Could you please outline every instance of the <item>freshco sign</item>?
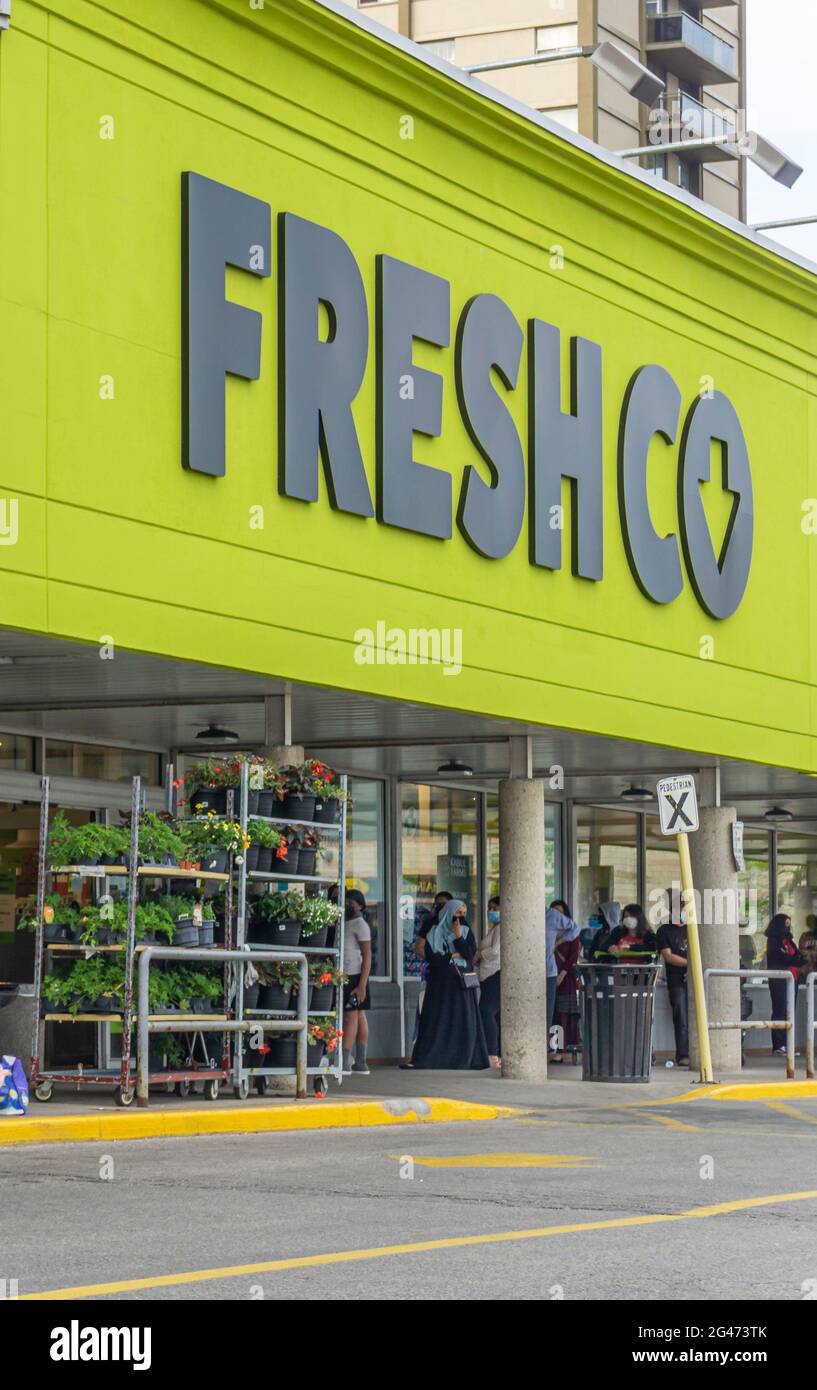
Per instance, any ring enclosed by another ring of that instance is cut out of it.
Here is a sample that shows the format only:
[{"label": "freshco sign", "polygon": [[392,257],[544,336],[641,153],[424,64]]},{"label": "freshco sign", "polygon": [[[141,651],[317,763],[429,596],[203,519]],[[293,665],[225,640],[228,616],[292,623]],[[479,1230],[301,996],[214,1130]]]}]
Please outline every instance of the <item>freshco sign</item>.
[{"label": "freshco sign", "polygon": [[[321,463],[332,507],[447,541],[453,534],[455,499],[451,473],[413,460],[413,434],[441,435],[443,376],[413,363],[414,339],[448,350],[452,343],[449,281],[385,254],[376,257],[376,497],[370,491],[352,411],[370,357],[368,304],[361,272],[348,245],[335,232],[290,213],[278,215],[277,275],[279,351],[279,406],[278,488],[287,497],[317,502]],[[555,571],[562,565],[561,497],[563,477],[571,482],[571,553],[573,574],[598,582],[603,576],[602,352],[599,345],[583,338],[572,339],[570,413],[563,412],[559,328],[533,317],[527,323],[528,421],[527,476],[524,450],[504,396],[517,387],[527,335],[503,299],[484,292],[470,299],[460,313],[453,350],[456,393],[462,420],[491,481],[472,465],[465,467],[456,504],[456,524],[472,548],[494,561],[508,555],[520,538],[528,499],[530,563]],[[618,441],[618,492],[622,534],[632,573],[641,591],[655,603],[668,604],[684,589],[681,550],[695,594],[708,614],[729,618],[743,597],[751,565],[754,523],[751,471],[743,430],[731,401],[720,392],[693,400],[681,427],[682,395],[668,370],[647,364],[632,376],[622,405]],[[262,315],[224,299],[225,265],[269,277],[271,265],[271,205],[191,172],[182,175],[183,247],[183,463],[189,469],[216,476],[225,475],[225,372],[253,380],[260,376]],[[651,520],[647,490],[647,455],[656,434],[672,445],[678,437],[678,534],[659,535]],[[720,444],[724,486],[732,495],[732,510],[719,555],[715,553],[699,489],[710,477],[711,441]],[[326,338],[318,333],[321,303],[330,321]]]}]

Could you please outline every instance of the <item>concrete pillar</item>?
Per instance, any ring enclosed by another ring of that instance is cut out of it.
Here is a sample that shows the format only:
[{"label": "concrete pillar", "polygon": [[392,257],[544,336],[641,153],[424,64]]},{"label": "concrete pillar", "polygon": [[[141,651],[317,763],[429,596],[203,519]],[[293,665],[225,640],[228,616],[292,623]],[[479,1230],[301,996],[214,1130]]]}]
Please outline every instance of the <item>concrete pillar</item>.
[{"label": "concrete pillar", "polygon": [[[739,968],[738,879],[732,848],[732,826],[737,817],[735,809],[730,807],[701,807],[700,812],[700,829],[689,836],[693,881],[697,896],[703,968]],[[741,1067],[740,1030],[710,1031],[713,1069],[715,1076],[739,1071]],[[734,1020],[740,1018],[740,988],[738,979],[713,979],[709,993],[709,1010],[711,1019]],[[690,1060],[693,1067],[699,1064],[698,1037],[691,986],[689,996],[690,1026]]]},{"label": "concrete pillar", "polygon": [[544,782],[534,779],[512,778],[499,783],[501,935],[501,989],[502,1075],[506,1078],[538,1083],[546,1081],[548,1036],[546,1002],[544,833]]},{"label": "concrete pillar", "polygon": [[305,759],[305,751],[303,746],[297,745],[278,744],[276,745],[267,745],[262,752],[264,756],[278,765],[290,766],[302,763]]}]

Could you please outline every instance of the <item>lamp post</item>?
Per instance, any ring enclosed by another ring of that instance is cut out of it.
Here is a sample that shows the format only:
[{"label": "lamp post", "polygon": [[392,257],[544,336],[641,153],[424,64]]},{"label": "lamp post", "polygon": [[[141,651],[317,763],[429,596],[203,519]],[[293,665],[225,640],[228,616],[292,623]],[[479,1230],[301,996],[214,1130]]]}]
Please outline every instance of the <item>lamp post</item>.
[{"label": "lamp post", "polygon": [[512,68],[531,66],[580,58],[588,58],[592,63],[636,99],[651,106],[665,90],[665,82],[646,67],[608,40],[598,44],[582,45],[549,50],[543,53],[512,59],[499,60],[467,66],[463,70],[472,75]]},{"label": "lamp post", "polygon": [[755,131],[748,131],[744,136],[728,135],[664,142],[660,141],[631,149],[615,151],[621,158],[636,158],[659,154],[678,153],[714,146],[728,147],[733,150],[736,156],[749,159],[776,181],[790,188],[803,173],[803,168],[771,142]]},{"label": "lamp post", "polygon": [[755,231],[759,231],[785,228],[817,224],[817,215],[806,215],[808,216],[796,217],[773,221],[761,222],[749,224],[750,230]]}]

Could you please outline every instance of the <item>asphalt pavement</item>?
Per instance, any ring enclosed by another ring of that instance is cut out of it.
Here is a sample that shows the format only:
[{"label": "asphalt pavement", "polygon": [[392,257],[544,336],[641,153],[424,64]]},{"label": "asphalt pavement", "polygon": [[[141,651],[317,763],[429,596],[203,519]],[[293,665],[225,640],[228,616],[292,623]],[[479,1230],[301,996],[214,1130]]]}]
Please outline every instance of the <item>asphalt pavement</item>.
[{"label": "asphalt pavement", "polygon": [[20,1296],[67,1291],[87,1299],[437,1300],[471,1298],[554,1300],[799,1300],[817,1288],[817,1100],[735,1102],[650,1098],[616,1087],[617,1095],[584,1104],[535,1106],[512,1118],[479,1123],[186,1138],[115,1143],[33,1146],[1,1152],[4,1277],[16,1280]]}]

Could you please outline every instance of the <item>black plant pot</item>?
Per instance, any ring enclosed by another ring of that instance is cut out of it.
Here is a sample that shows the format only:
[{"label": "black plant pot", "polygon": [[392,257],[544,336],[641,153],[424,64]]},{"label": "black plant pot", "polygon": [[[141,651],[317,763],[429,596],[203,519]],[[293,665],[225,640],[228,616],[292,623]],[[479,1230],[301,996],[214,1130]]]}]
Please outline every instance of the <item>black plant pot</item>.
[{"label": "black plant pot", "polygon": [[119,939],[110,927],[102,925],[97,928],[96,933],[96,944],[101,945],[118,944]]},{"label": "black plant pot", "polygon": [[215,924],[214,919],[205,919],[198,928],[198,945],[201,947],[208,947],[214,945],[214,932]]},{"label": "black plant pot", "polygon": [[96,866],[100,863],[99,856],[90,856],[86,855],[78,857],[77,862],[78,866],[87,867]]},{"label": "black plant pot", "polygon": [[191,1012],[196,1014],[211,1013],[213,1010],[213,1001],[209,998],[196,997],[191,999]]},{"label": "black plant pot", "polygon": [[314,1011],[319,1011],[327,1014],[333,1012],[335,1004],[335,986],[330,985],[326,986],[313,986],[310,1005],[310,1009]]},{"label": "black plant pot", "polygon": [[339,821],[340,807],[340,802],[335,798],[316,798],[314,814],[313,817],[314,821],[323,824],[335,824]]},{"label": "black plant pot", "polygon": [[173,941],[173,946],[188,947],[197,946],[199,941],[199,929],[193,922],[192,917],[176,919]]},{"label": "black plant pot", "polygon": [[199,787],[190,798],[189,809],[193,815],[206,814],[211,811],[218,815],[226,815],[227,793],[227,788],[207,788]]},{"label": "black plant pot", "polygon": [[298,856],[298,874],[308,876],[314,875],[315,869],[317,850],[313,848],[300,848]]},{"label": "black plant pot", "polygon": [[257,1009],[282,1012],[290,1009],[290,996],[291,992],[289,988],[285,988],[278,984],[262,985],[259,990]]},{"label": "black plant pot", "polygon": [[300,850],[297,844],[289,847],[286,857],[276,858],[275,865],[275,872],[282,875],[295,874],[299,872],[298,867],[300,855]]},{"label": "black plant pot", "polygon": [[267,873],[276,872],[274,857],[275,852],[272,848],[265,846],[259,846],[259,851],[257,868],[259,872]]},{"label": "black plant pot", "polygon": [[123,1001],[113,996],[99,996],[93,1003],[90,1011],[97,1013],[120,1013],[123,1009]]},{"label": "black plant pot", "polygon": [[317,947],[325,946],[327,943],[327,937],[329,930],[328,924],[316,931],[308,934],[305,923],[300,933],[299,944],[304,946]]},{"label": "black plant pot", "polygon": [[258,945],[265,945],[282,948],[299,945],[301,924],[298,920],[281,920],[251,923],[249,930],[249,940]]},{"label": "black plant pot", "polygon": [[46,943],[65,942],[69,940],[70,931],[68,925],[60,923],[56,922],[44,924],[43,938]]},{"label": "black plant pot", "polygon": [[147,931],[138,938],[137,944],[148,945],[157,944],[157,937],[155,931]]},{"label": "black plant pot", "polygon": [[211,873],[224,873],[227,869],[229,857],[228,850],[219,848],[213,848],[201,854],[200,863],[202,872]]},{"label": "black plant pot", "polygon": [[258,999],[261,987],[259,983],[256,983],[249,987],[245,987],[243,995],[243,1006],[244,1010],[254,1010],[258,1008]]},{"label": "black plant pot", "polygon": [[99,866],[109,866],[121,862],[121,856],[117,856],[109,854],[106,854],[99,857]]},{"label": "black plant pot", "polygon": [[258,871],[259,865],[259,858],[262,848],[258,843],[252,843],[246,851],[246,863],[248,872],[253,872]]},{"label": "black plant pot", "polygon": [[289,793],[283,800],[281,816],[289,820],[312,821],[314,817],[316,799],[314,795],[307,794]]},{"label": "black plant pot", "polygon": [[[269,1051],[260,1063],[255,1064],[271,1068],[295,1068],[297,1043],[295,1038],[271,1036],[268,1041]],[[311,1067],[319,1066],[323,1050],[323,1044],[319,1042],[314,1044],[307,1044],[307,1065]]]},{"label": "black plant pot", "polygon": [[257,814],[264,817],[270,818],[277,817],[278,813],[277,807],[280,805],[274,792],[270,790],[261,790],[258,794],[258,803]]},{"label": "black plant pot", "polygon": [[248,790],[248,815],[255,815],[259,814],[259,804],[262,793],[260,790]]},{"label": "black plant pot", "polygon": [[[294,1011],[297,1011],[298,1005],[298,1001],[299,989],[293,989],[291,993],[289,1008]],[[313,1000],[314,992],[314,987],[310,982],[307,992],[307,1012],[314,1008]]]}]

